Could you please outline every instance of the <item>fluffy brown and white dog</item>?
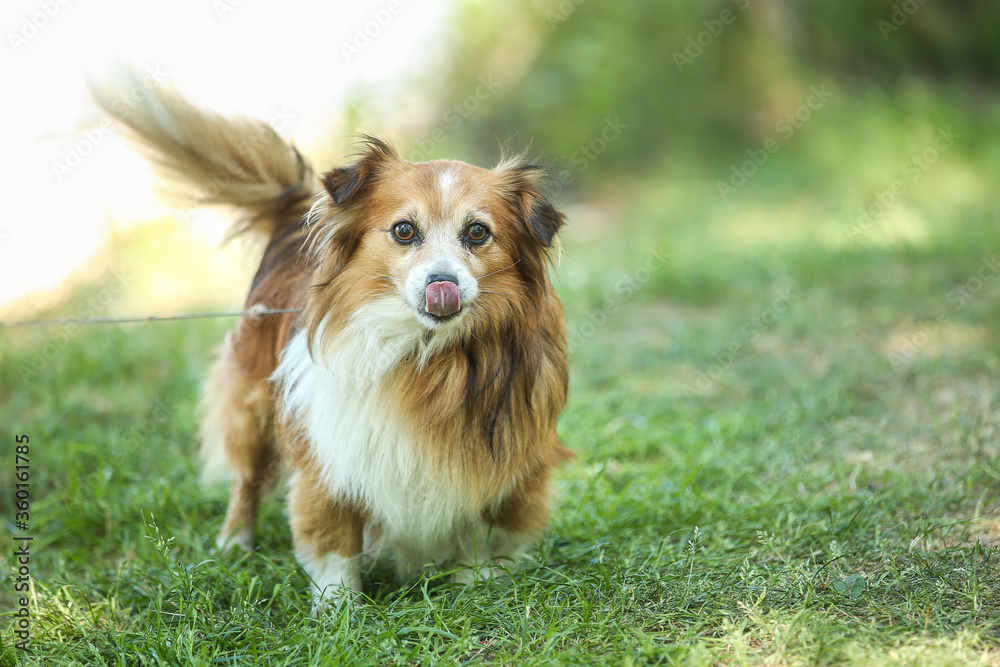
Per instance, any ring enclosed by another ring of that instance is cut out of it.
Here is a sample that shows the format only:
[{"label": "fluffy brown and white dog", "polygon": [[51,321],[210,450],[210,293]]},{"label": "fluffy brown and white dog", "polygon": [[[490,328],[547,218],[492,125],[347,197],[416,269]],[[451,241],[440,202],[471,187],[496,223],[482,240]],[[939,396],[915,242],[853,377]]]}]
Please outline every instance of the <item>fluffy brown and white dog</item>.
[{"label": "fluffy brown and white dog", "polygon": [[300,313],[243,318],[227,338],[205,387],[202,453],[208,466],[222,454],[235,474],[219,545],[252,549],[260,499],[284,467],[290,471],[288,509],[296,554],[312,581],[317,602],[362,589],[361,556],[391,552],[401,581],[418,574],[426,562],[455,565],[459,582],[511,565],[546,526],[550,511],[550,474],[570,454],[557,439],[556,422],[567,396],[567,358],[562,308],[548,277],[550,252],[564,218],[540,191],[541,168],[513,159],[487,170],[456,161],[407,162],[385,142],[366,136],[354,162],[316,177],[295,148],[262,121],[224,117],[194,107],[170,89],[147,90],[138,102],[127,94],[142,85],[136,79],[94,90],[95,97],[150,159],[173,193],[190,205],[227,205],[239,210],[236,232],[264,236],[267,246],[245,303],[275,309],[302,309]]}]

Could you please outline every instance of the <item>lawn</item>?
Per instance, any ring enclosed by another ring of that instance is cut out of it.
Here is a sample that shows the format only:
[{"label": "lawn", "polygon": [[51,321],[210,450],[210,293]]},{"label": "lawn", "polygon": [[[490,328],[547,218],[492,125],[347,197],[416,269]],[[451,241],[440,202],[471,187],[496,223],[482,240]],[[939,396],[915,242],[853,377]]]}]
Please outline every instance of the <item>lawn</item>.
[{"label": "lawn", "polygon": [[[779,152],[725,202],[716,185],[731,172],[673,163],[635,183],[609,184],[567,209],[571,218],[555,277],[571,326],[571,400],[559,424],[562,440],[580,455],[557,476],[560,506],[530,559],[508,584],[451,585],[442,573],[399,589],[384,568],[366,573],[369,603],[313,617],[305,577],[295,563],[280,493],[264,509],[258,551],[240,558],[220,558],[209,551],[225,511],[226,489],[199,487],[195,412],[200,382],[230,320],[0,332],[0,408],[5,426],[0,506],[8,527],[0,537],[0,611],[18,609],[14,536],[31,533],[30,652],[18,651],[10,628],[0,635],[2,664],[642,664],[1000,664],[1000,382],[1000,266],[1000,216],[990,178],[1000,160],[976,134],[996,124],[958,128],[961,138],[913,180],[905,164],[935,139],[934,109],[925,126],[879,134],[895,120],[873,111],[871,119],[832,104],[799,143]],[[178,270],[167,224],[125,233],[103,268],[50,313],[75,314],[102,300],[142,313],[149,275]],[[14,434],[30,435],[30,529],[14,527]],[[178,308],[231,307],[242,295],[179,302]],[[895,178],[905,180],[905,191],[875,207]],[[125,263],[132,278],[118,291],[113,272]]]}]

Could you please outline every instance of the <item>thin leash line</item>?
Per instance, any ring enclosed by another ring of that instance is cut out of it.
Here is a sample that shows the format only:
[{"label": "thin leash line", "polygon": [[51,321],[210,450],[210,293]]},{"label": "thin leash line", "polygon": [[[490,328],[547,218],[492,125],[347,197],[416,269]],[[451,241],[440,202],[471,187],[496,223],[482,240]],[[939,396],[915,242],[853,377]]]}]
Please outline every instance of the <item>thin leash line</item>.
[{"label": "thin leash line", "polygon": [[253,319],[259,319],[264,316],[269,315],[301,312],[302,308],[290,309],[272,309],[264,307],[259,303],[247,310],[218,312],[181,314],[166,316],[105,317],[101,318],[69,318],[47,319],[13,322],[0,322],[0,329],[28,327],[49,327],[71,325],[97,325],[127,323],[159,322],[196,319],[249,316]]}]

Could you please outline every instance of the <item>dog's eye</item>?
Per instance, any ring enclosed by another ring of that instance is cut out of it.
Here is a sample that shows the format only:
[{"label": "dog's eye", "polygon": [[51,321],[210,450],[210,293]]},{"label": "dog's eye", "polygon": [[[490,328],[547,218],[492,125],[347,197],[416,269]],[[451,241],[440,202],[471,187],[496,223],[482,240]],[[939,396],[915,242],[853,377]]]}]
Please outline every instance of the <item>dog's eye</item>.
[{"label": "dog's eye", "polygon": [[473,223],[466,229],[465,236],[467,240],[475,244],[482,244],[488,239],[490,232],[486,226],[480,223]]},{"label": "dog's eye", "polygon": [[392,229],[392,233],[396,240],[402,243],[410,243],[416,240],[417,236],[416,229],[412,223],[404,220],[396,223]]}]

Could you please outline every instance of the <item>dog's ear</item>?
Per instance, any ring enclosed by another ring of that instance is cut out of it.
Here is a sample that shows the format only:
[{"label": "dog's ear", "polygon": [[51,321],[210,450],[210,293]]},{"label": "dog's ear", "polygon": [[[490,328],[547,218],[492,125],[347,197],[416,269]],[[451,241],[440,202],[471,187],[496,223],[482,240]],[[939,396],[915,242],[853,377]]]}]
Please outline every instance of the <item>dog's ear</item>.
[{"label": "dog's ear", "polygon": [[537,190],[533,191],[524,194],[523,214],[528,226],[539,241],[546,247],[550,247],[556,234],[564,223],[565,218],[563,214],[556,209],[548,199]]},{"label": "dog's ear", "polygon": [[333,168],[322,177],[322,181],[334,204],[338,206],[348,203],[362,192],[364,188],[376,179],[378,175],[391,162],[400,160],[399,155],[391,145],[374,137],[362,135],[361,149],[355,162],[345,167]]},{"label": "dog's ear", "polygon": [[506,178],[508,199],[515,207],[531,233],[543,246],[550,247],[556,234],[565,222],[565,216],[558,211],[543,193],[542,184],[545,177],[544,167],[535,164],[518,163],[511,165],[502,165],[497,168]]}]

